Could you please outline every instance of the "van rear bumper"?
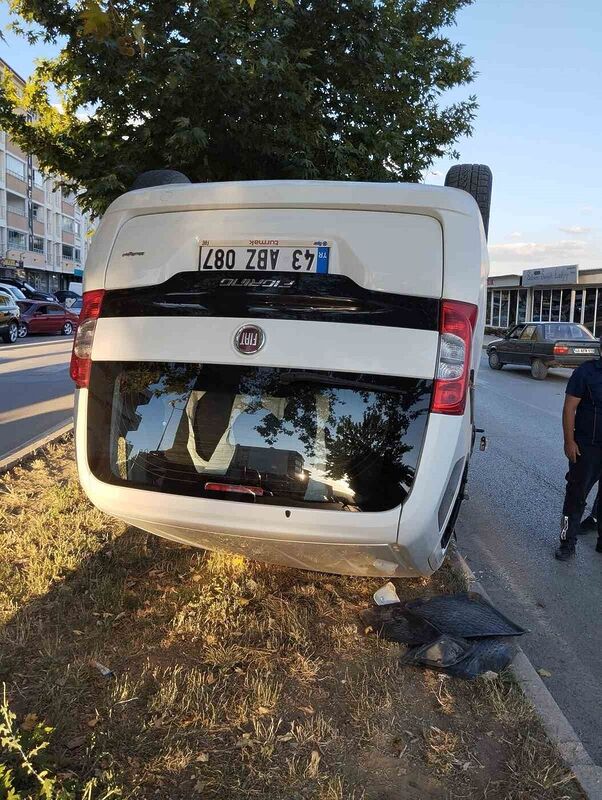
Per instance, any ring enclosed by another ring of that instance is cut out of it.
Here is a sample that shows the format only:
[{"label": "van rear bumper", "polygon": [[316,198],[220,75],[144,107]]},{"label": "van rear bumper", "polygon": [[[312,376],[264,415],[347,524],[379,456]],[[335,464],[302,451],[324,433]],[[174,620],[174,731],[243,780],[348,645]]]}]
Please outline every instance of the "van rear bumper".
[{"label": "van rear bumper", "polygon": [[[414,485],[404,505],[387,511],[351,513],[279,506],[253,506],[235,502],[184,496],[108,484],[96,478],[90,470],[87,455],[87,389],[76,391],[75,413],[77,466],[82,487],[92,502],[101,510],[129,524],[173,541],[211,550],[226,550],[254,559],[315,571],[363,576],[402,577],[428,576],[440,566],[446,553],[440,540],[457,494],[456,486],[449,492],[450,477],[458,459],[467,455],[470,440],[468,414],[463,417],[431,416]],[[448,489],[449,509],[441,518],[441,503]]]},{"label": "van rear bumper", "polygon": [[126,523],[173,541],[209,550],[222,550],[256,560],[306,570],[347,575],[364,576],[415,577],[421,574],[407,561],[398,545],[323,541],[310,541],[306,539],[288,540],[261,537],[251,533],[236,534],[203,530],[121,516]]}]

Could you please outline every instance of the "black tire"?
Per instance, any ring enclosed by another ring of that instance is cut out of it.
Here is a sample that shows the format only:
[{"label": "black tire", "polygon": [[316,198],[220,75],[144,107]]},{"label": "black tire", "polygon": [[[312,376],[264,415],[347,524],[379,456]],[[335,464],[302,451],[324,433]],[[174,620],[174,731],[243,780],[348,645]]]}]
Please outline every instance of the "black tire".
[{"label": "black tire", "polygon": [[28,332],[28,327],[26,323],[24,322],[19,322],[18,329],[18,338],[24,338],[27,336]]},{"label": "black tire", "polygon": [[139,174],[135,179],[130,187],[130,191],[145,188],[174,184],[190,183],[189,177],[178,171],[169,169],[159,169],[155,170],[150,170]]},{"label": "black tire", "polygon": [[61,331],[63,335],[68,335],[66,336],[72,335],[73,331],[73,325],[70,321],[66,321],[63,326]]},{"label": "black tire", "polygon": [[18,335],[18,324],[16,321],[12,321],[8,326],[7,330],[2,336],[3,341],[8,344],[13,344],[17,341]]},{"label": "black tire", "polygon": [[461,164],[450,167],[445,179],[445,186],[464,190],[470,194],[478,204],[481,214],[486,237],[488,236],[493,177],[489,166],[477,164]]},{"label": "black tire", "polygon": [[498,352],[494,350],[490,352],[488,357],[489,363],[489,368],[496,370],[501,370],[505,364],[500,360]]},{"label": "black tire", "polygon": [[541,359],[537,358],[533,360],[531,366],[531,373],[532,377],[536,380],[545,380],[547,376],[548,372],[548,367]]}]

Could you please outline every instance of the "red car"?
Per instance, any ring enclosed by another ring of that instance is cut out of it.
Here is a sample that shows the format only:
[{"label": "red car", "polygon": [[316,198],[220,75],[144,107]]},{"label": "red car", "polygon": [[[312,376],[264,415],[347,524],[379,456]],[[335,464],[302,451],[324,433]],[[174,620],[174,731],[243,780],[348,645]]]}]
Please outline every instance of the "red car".
[{"label": "red car", "polygon": [[45,333],[71,335],[77,327],[79,318],[77,314],[72,312],[60,304],[43,301],[28,301],[17,301],[21,311],[18,334],[21,339],[28,334],[41,334]]}]

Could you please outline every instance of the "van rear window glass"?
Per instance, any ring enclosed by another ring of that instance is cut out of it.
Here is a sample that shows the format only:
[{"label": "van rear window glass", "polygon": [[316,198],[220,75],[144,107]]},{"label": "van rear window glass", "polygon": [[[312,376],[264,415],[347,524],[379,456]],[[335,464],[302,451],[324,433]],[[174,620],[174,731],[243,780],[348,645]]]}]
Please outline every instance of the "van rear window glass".
[{"label": "van rear window glass", "polygon": [[405,378],[218,365],[94,362],[90,385],[88,417],[88,456],[92,471],[100,480],[164,492],[251,503],[302,506],[345,511],[382,511],[401,505],[412,484],[427,422],[432,382]]}]

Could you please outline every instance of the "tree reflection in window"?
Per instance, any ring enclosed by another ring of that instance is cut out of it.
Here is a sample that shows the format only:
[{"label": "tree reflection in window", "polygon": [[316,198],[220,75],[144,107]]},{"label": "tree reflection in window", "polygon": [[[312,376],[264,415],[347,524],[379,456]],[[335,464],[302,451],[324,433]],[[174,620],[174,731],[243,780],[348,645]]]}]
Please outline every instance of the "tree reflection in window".
[{"label": "tree reflection in window", "polygon": [[355,506],[355,510],[380,511],[400,505],[412,484],[428,415],[431,383],[425,380],[353,374],[297,371],[273,368],[247,368],[218,365],[152,364],[123,366],[115,384],[112,431],[125,441],[112,444],[113,459],[130,461],[132,469],[112,468],[114,475],[170,492],[203,495],[204,479],[235,483],[247,482],[266,490],[253,499],[257,502],[322,502],[332,508]]}]

